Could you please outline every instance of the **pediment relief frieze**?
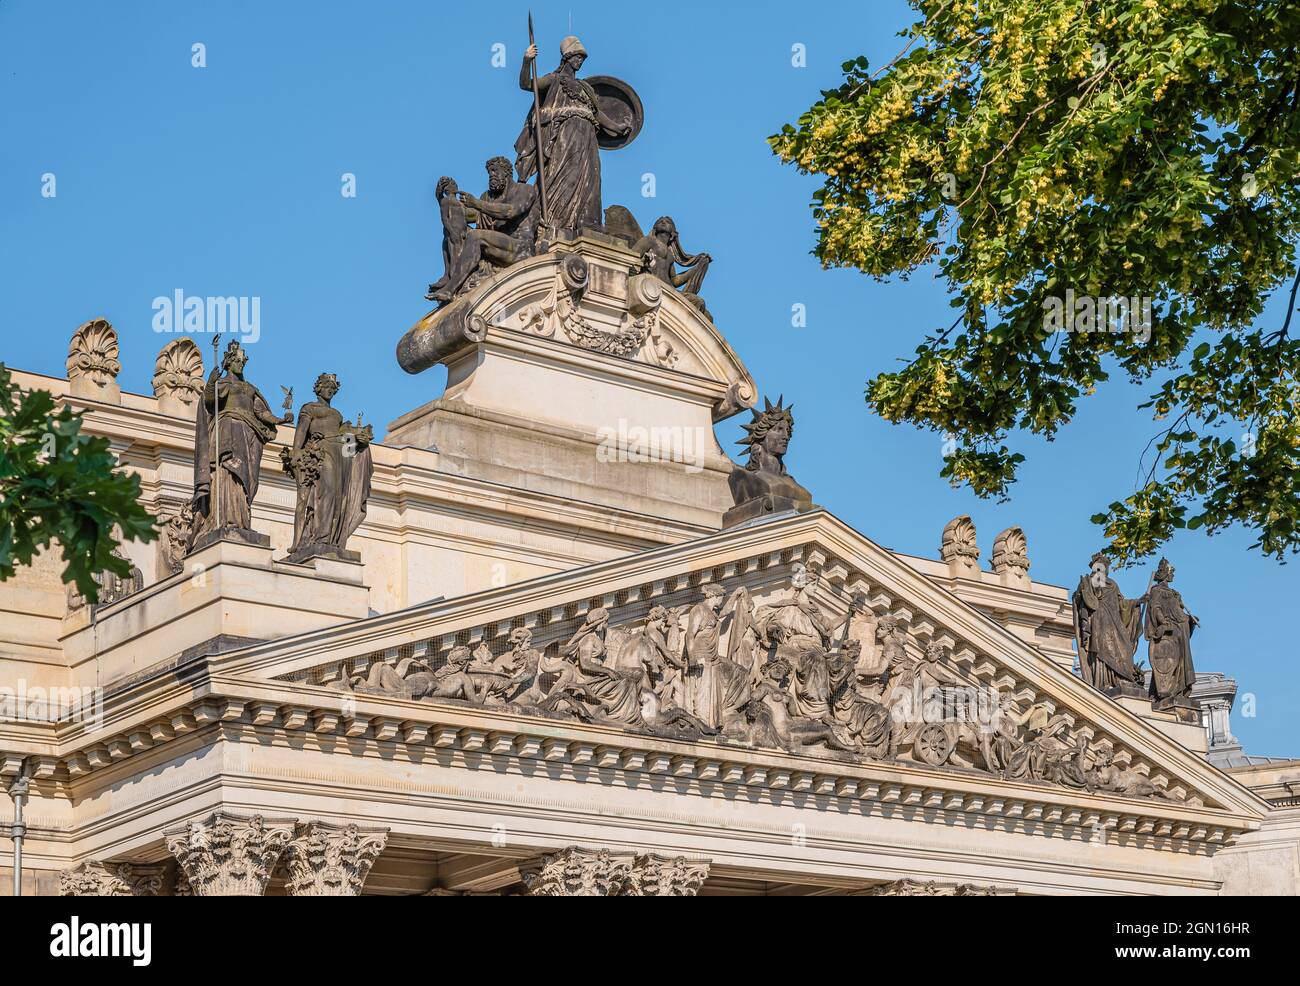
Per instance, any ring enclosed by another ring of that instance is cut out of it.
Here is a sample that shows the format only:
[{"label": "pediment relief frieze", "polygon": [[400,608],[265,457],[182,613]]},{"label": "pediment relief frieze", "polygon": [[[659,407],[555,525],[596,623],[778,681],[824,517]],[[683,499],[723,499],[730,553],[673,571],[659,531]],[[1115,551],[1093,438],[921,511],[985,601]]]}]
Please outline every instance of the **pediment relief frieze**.
[{"label": "pediment relief frieze", "polygon": [[[929,593],[908,596],[879,576],[872,577],[812,541],[756,552],[662,578],[573,598],[525,611],[290,672],[281,679],[355,694],[492,708],[697,742],[866,763],[899,764],[1078,792],[1199,807],[1218,804],[1199,785],[1111,723],[1146,729],[1118,707],[1108,708],[1110,723],[1086,708],[1100,699],[1077,682],[1078,704],[1034,676],[1059,674],[1041,654],[1026,674],[969,634],[971,622],[988,620],[963,606],[966,626],[941,616]],[[1009,647],[1024,647],[997,628]]]}]

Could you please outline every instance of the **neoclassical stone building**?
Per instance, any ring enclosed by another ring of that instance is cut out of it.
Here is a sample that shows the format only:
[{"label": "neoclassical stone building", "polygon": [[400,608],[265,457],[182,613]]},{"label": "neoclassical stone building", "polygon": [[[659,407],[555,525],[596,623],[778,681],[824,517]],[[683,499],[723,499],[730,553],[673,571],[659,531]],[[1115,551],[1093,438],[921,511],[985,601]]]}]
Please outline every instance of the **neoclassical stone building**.
[{"label": "neoclassical stone building", "polygon": [[[822,507],[768,497],[735,522],[731,461],[713,437],[713,423],[755,406],[760,389],[702,306],[647,273],[627,237],[589,231],[491,274],[418,323],[398,347],[404,367],[448,366],[446,393],[397,420],[368,451],[374,468],[365,513],[346,548],[291,562],[298,494],[281,450],[295,443],[287,424],[265,446],[249,535],[192,536],[195,418],[205,376],[198,349],[182,336],[161,350],[152,397],[119,390],[115,330],[101,319],[77,330],[64,379],[16,371],[21,386],[48,389],[84,414],[86,430],[108,437],[165,529],[156,545],[126,544],[135,576],[106,580],[99,604],[68,595],[52,554],[0,587],[0,683],[10,694],[0,733],[0,774],[23,802],[22,889],[35,894],[645,894],[1295,894],[1300,833],[1296,761],[1218,768],[1207,759],[1207,729],[1138,697],[1109,697],[1077,677],[1069,592],[1030,578],[1026,538],[1017,528],[998,535],[987,566],[968,518],[948,524],[936,559],[893,554]],[[789,425],[788,411],[762,403],[750,435]],[[2,799],[4,884],[12,873],[12,797]]]}]

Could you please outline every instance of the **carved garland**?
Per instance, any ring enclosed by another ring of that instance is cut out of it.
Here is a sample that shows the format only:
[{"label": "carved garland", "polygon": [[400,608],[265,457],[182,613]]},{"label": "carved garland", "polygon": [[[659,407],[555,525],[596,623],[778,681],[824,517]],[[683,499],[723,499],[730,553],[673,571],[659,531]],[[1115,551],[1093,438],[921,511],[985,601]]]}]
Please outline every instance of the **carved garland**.
[{"label": "carved garland", "polygon": [[543,301],[525,307],[517,316],[521,329],[548,338],[554,337],[557,329],[562,329],[569,341],[582,348],[626,358],[639,354],[652,334],[657,339],[656,358],[663,366],[676,363],[677,355],[670,345],[659,338],[656,332],[658,325],[658,298],[654,306],[640,311],[629,310],[617,331],[599,329],[581,316],[578,305],[589,284],[589,270],[586,261],[578,254],[566,254],[560,262],[552,289]]}]

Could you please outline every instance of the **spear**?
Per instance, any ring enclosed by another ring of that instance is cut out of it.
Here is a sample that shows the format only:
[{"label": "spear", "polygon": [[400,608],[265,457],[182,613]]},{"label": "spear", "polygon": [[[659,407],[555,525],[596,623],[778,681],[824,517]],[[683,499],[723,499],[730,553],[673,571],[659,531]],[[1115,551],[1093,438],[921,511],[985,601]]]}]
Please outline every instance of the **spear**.
[{"label": "spear", "polygon": [[[542,135],[541,110],[536,63],[535,57],[530,65],[530,70],[534,100],[534,122],[538,176],[537,181],[541,203],[543,225],[549,229],[549,213],[544,174],[544,165],[542,155]],[[535,46],[533,22],[530,11],[528,16],[529,47]]]},{"label": "spear", "polygon": [[220,460],[218,395],[220,376],[219,346],[220,330],[212,338],[214,367],[217,371],[214,383],[213,418],[214,448],[212,462],[212,472],[210,486],[210,496],[215,503],[215,530],[219,531],[221,526],[221,502],[219,494],[220,476]]}]

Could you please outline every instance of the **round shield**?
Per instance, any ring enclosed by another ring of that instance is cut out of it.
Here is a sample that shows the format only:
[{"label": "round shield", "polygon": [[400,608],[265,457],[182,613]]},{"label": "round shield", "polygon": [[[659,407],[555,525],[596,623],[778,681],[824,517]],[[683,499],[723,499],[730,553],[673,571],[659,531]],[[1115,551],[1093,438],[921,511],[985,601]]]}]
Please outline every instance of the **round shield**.
[{"label": "round shield", "polygon": [[602,113],[619,125],[630,125],[630,130],[622,136],[609,135],[603,129],[598,132],[598,144],[603,149],[618,149],[626,146],[634,140],[644,123],[643,107],[639,97],[629,84],[615,77],[599,75],[586,77],[585,80],[595,91]]}]

